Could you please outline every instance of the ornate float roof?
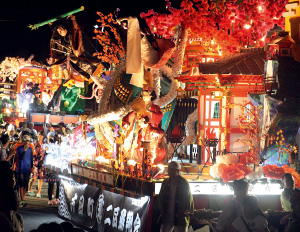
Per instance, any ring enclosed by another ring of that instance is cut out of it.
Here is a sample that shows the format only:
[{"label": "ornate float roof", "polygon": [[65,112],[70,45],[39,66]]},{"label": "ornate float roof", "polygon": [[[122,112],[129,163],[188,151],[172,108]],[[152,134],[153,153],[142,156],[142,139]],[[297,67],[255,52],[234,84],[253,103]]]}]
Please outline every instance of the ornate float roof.
[{"label": "ornate float roof", "polygon": [[199,72],[203,74],[233,74],[240,75],[238,74],[247,75],[263,75],[264,71],[265,55],[263,48],[254,48],[250,49],[241,49],[240,53],[237,53],[231,56],[217,61],[212,63],[199,63]]}]

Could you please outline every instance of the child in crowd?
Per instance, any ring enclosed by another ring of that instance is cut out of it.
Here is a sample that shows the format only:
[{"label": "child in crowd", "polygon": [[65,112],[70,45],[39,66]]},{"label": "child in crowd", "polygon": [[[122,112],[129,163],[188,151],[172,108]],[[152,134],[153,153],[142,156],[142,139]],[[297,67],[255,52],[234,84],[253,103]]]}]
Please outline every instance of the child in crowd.
[{"label": "child in crowd", "polygon": [[257,197],[255,196],[245,196],[243,200],[243,205],[244,215],[236,218],[233,223],[233,226],[237,231],[242,232],[269,232],[268,225],[268,223],[262,212],[259,207],[259,202]]}]

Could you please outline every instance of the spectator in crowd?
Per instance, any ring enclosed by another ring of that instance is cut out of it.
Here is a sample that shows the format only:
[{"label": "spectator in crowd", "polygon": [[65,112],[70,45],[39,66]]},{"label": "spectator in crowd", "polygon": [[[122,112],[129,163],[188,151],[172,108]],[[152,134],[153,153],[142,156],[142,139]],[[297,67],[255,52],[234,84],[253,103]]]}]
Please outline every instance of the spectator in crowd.
[{"label": "spectator in crowd", "polygon": [[58,130],[57,128],[57,133],[64,136],[66,135],[66,128],[64,123],[59,123],[58,127],[59,126]]},{"label": "spectator in crowd", "polygon": [[1,212],[0,213],[0,227],[3,231],[8,232],[14,232],[12,225],[12,224],[9,220],[6,215]]},{"label": "spectator in crowd", "polygon": [[0,125],[0,136],[3,134],[4,130],[4,126],[2,125]]},{"label": "spectator in crowd", "polygon": [[300,192],[295,192],[291,197],[290,199],[292,211],[291,216],[288,221],[284,231],[287,232],[298,232],[300,229]]},{"label": "spectator in crowd", "polygon": [[300,192],[300,190],[299,190],[295,188],[295,184],[294,177],[289,173],[285,173],[282,178],[282,180],[284,188],[283,193],[282,191],[281,196],[280,198],[282,207],[284,211],[291,212],[292,210],[290,199],[293,194],[297,192]]},{"label": "spectator in crowd", "polygon": [[233,187],[234,195],[233,199],[229,201],[225,207],[222,211],[221,215],[219,216],[216,229],[218,230],[216,231],[226,231],[231,232],[229,231],[234,231],[232,224],[236,217],[243,216],[244,213],[242,204],[244,197],[247,197],[249,185],[247,181],[243,180],[235,180],[233,183]]},{"label": "spectator in crowd", "polygon": [[25,135],[30,135],[28,136],[32,137],[31,132],[29,128],[27,128],[27,123],[24,123],[22,128],[21,129],[21,133],[20,131],[19,137],[21,138]]},{"label": "spectator in crowd", "polygon": [[165,179],[162,184],[158,199],[159,208],[161,212],[162,220],[161,232],[173,232],[173,228],[175,232],[186,232],[188,227],[190,218],[189,216],[194,210],[194,206],[193,197],[187,180],[180,176],[179,172],[181,168],[180,163],[173,161],[168,164],[168,170],[169,178]]},{"label": "spectator in crowd", "polygon": [[11,159],[15,156],[14,161],[13,166],[13,170],[15,171],[17,170],[18,158],[18,157],[14,155],[18,154],[17,153],[17,149],[18,147],[23,145],[23,143],[22,139],[24,136],[28,136],[30,140],[29,146],[31,147],[33,151],[33,155],[35,155],[34,146],[32,142],[31,144],[31,134],[27,131],[25,131],[20,133],[21,136],[19,140],[15,141],[15,143],[13,143],[13,145],[11,149],[10,154],[7,160],[9,161]]},{"label": "spectator in crowd", "polygon": [[50,123],[46,123],[43,127],[44,135],[44,139],[48,137],[48,133],[55,131],[54,130],[54,129]]},{"label": "spectator in crowd", "polygon": [[28,126],[27,122],[21,122],[20,121],[19,126],[21,133],[22,131],[26,131],[28,128],[27,124]]},{"label": "spectator in crowd", "polygon": [[17,158],[17,171],[16,169],[17,176],[17,180],[19,187],[19,193],[21,201],[20,204],[21,207],[25,207],[27,204],[25,201],[25,195],[28,188],[28,186],[29,178],[33,168],[33,150],[30,146],[30,139],[29,135],[24,135],[22,138],[23,145],[19,146],[16,150]]},{"label": "spectator in crowd", "polygon": [[7,134],[8,134],[9,129],[9,125],[11,124],[7,123],[4,125],[4,133]]},{"label": "spectator in crowd", "polygon": [[17,132],[15,126],[11,124],[11,125],[8,135],[9,133],[11,143],[12,141],[16,141],[15,136],[16,134],[18,137]]},{"label": "spectator in crowd", "polygon": [[248,231],[265,232],[269,232],[268,226],[268,222],[265,217],[263,213],[259,207],[259,201],[257,197],[255,196],[245,196],[242,203],[243,207],[244,215],[236,218],[233,223],[233,226],[237,231],[242,232]]},{"label": "spectator in crowd", "polygon": [[40,225],[37,229],[31,230],[31,232],[84,232],[84,230],[79,228],[74,227],[72,223],[66,221],[59,224],[56,222],[44,223]]},{"label": "spectator in crowd", "polygon": [[67,221],[63,222],[60,223],[60,224],[63,229],[64,232],[73,232],[74,227],[72,223]]},{"label": "spectator in crowd", "polygon": [[55,222],[50,222],[52,223],[44,223],[39,226],[37,230],[37,232],[64,232],[62,226],[59,224]]},{"label": "spectator in crowd", "polygon": [[[60,180],[58,176],[54,173],[52,171],[47,173],[46,174],[46,180],[48,183],[48,196],[49,202],[48,200],[48,205],[59,204],[59,190]],[[51,147],[51,145],[52,144],[54,147],[56,143],[59,143],[59,138],[55,136],[54,132],[50,132],[48,135],[48,140]],[[54,185],[56,182],[56,190],[55,199],[52,200],[52,195],[54,191]],[[47,147],[45,152],[47,153],[47,149],[48,149]],[[47,154],[46,155],[47,157]]]},{"label": "spectator in crowd", "polygon": [[0,161],[6,161],[8,157],[8,150],[10,141],[9,139],[9,135],[7,134],[2,134],[0,138],[0,143],[1,141],[0,148]]},{"label": "spectator in crowd", "polygon": [[[7,157],[7,161],[9,161],[13,160],[12,165],[13,170],[15,171],[17,170],[18,158],[16,155],[17,153],[17,149],[18,147],[23,145],[22,139],[21,141],[19,138],[19,136],[18,137],[17,139],[16,137],[16,141],[12,142],[12,146],[10,148],[10,154],[8,158]],[[27,131],[23,131],[25,132],[20,132],[20,134],[22,137],[20,137],[21,139],[24,136],[29,136],[30,142],[31,140],[31,134]],[[32,149],[34,152],[34,145],[31,143],[29,143],[29,145]],[[33,154],[35,155],[35,151]],[[15,157],[14,158],[14,159],[11,158]]]},{"label": "spectator in crowd", "polygon": [[28,129],[30,130],[31,136],[34,142],[37,140],[38,133],[37,132],[34,128],[34,123],[33,122],[29,122],[28,125]]},{"label": "spectator in crowd", "polygon": [[[1,185],[0,192],[0,212],[4,214],[8,219],[10,222],[14,232],[22,232],[23,230],[23,219],[22,217],[17,211],[18,206],[17,195],[16,191],[14,189],[16,182],[13,171],[10,167],[10,164],[6,161],[0,161],[0,187]],[[6,230],[2,230],[3,228],[4,227],[0,227],[0,231],[8,231]]]},{"label": "spectator in crowd", "polygon": [[33,171],[33,175],[29,182],[29,188],[28,193],[30,196],[34,196],[35,195],[33,192],[32,188],[34,183],[37,178],[38,180],[38,191],[36,195],[37,198],[41,198],[41,191],[43,183],[45,171],[44,164],[44,160],[43,141],[43,131],[40,131],[38,134],[38,141],[34,143],[35,147],[35,154],[33,163],[34,166]]},{"label": "spectator in crowd", "polygon": [[47,143],[49,144],[50,143],[54,143],[55,137],[55,132],[49,132],[47,136]]}]

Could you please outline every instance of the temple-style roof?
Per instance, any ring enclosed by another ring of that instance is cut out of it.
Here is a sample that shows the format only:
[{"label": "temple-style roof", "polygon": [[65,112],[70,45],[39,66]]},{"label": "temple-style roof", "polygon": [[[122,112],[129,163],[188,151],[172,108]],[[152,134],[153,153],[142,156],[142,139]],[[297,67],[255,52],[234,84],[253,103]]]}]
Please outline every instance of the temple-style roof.
[{"label": "temple-style roof", "polygon": [[277,38],[273,40],[268,43],[270,45],[275,45],[280,43],[281,41],[286,40],[287,40],[294,44],[296,43],[288,34],[283,36],[278,36]]},{"label": "temple-style roof", "polygon": [[203,74],[231,74],[254,75],[264,75],[265,53],[263,48],[249,48],[247,49],[241,49],[240,53],[237,53],[229,57],[210,63],[199,63],[199,72]]}]

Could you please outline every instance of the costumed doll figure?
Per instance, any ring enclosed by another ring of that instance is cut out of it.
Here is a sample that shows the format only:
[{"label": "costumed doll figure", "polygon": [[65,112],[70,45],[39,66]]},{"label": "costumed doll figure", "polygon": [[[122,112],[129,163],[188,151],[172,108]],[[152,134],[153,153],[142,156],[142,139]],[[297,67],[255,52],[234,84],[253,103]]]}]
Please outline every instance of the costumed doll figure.
[{"label": "costumed doll figure", "polygon": [[30,103],[31,103],[34,96],[32,89],[34,85],[32,82],[29,82],[24,85],[25,90],[18,94],[18,106],[22,108],[23,110],[27,109]]},{"label": "costumed doll figure", "polygon": [[[82,37],[80,29],[76,21],[75,16],[71,16],[71,22],[68,20],[63,21],[53,29],[53,34],[50,42],[51,52],[51,58],[54,59],[55,63],[61,63],[62,60],[66,59],[67,56],[74,56],[79,57],[84,50],[82,44]],[[77,43],[74,41],[78,40]]]},{"label": "costumed doll figure", "polygon": [[132,112],[125,116],[122,120],[122,128],[124,139],[123,146],[123,150],[130,161],[131,157],[132,159],[130,150],[131,151],[134,134],[134,128],[136,124],[136,114],[133,110]]},{"label": "costumed doll figure", "polygon": [[159,106],[154,104],[150,101],[151,97],[148,92],[143,91],[145,92],[143,93],[147,109],[147,113],[143,116],[148,122],[147,131],[146,133],[149,141],[150,139],[152,144],[153,149],[152,152],[153,152],[152,157],[152,164],[157,164],[162,161],[163,161],[166,155],[166,152],[164,147],[162,144],[162,139],[165,133],[163,129],[161,128],[160,123],[162,119],[163,115],[163,114]]}]

